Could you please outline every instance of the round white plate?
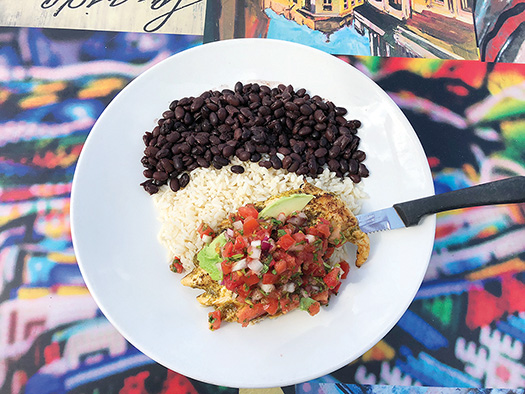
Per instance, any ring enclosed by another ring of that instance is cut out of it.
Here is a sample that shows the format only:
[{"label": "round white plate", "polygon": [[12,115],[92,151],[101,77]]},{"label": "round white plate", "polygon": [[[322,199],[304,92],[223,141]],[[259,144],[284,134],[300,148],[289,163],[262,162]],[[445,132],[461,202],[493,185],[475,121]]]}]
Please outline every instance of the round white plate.
[{"label": "round white plate", "polygon": [[348,118],[360,119],[363,124],[359,131],[371,176],[365,180],[365,189],[371,198],[364,202],[362,212],[389,207],[395,203],[433,194],[433,183],[424,152],[416,135],[404,115],[387,95],[373,82],[353,67],[326,53],[301,45],[265,39],[239,39],[208,44],[190,49],[165,60],[137,78],[118,95],[102,114],[88,137],[79,160],[73,183],[71,210],[73,242],[81,270],[90,291],[105,315],[133,345],[157,362],[191,378],[214,384],[235,387],[271,387],[289,385],[313,379],[333,371],[356,359],[381,339],[396,323],[408,307],[420,285],[428,264],[434,240],[435,218],[429,217],[416,227],[371,235],[371,257],[364,267],[352,270],[337,297],[333,297],[329,306],[313,317],[300,310],[274,320],[269,319],[247,328],[229,322],[215,332],[209,331],[207,321],[208,308],[202,308],[194,298],[201,292],[180,285],[181,276],[170,272],[165,251],[156,238],[159,228],[151,198],[139,185],[143,180],[141,160],[143,149],[142,134],[151,128],[173,100],[223,86],[233,87],[236,81],[274,81],[304,88],[349,110]]}]

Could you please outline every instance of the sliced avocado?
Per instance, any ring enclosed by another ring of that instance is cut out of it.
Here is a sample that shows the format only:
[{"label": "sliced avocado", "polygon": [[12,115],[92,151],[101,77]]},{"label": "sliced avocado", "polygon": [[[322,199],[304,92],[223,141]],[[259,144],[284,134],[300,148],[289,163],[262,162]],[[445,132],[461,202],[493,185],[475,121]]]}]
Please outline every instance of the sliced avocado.
[{"label": "sliced avocado", "polygon": [[222,280],[223,275],[221,271],[217,268],[216,264],[222,262],[222,258],[220,253],[220,249],[225,245],[227,241],[225,237],[224,233],[221,233],[208,245],[203,248],[197,255],[197,259],[201,268],[208,272],[213,280],[218,281]]},{"label": "sliced avocado", "polygon": [[305,194],[295,194],[287,196],[278,199],[274,201],[267,206],[259,213],[259,217],[277,217],[280,213],[284,213],[287,216],[294,212],[302,210],[314,197],[313,195]]}]

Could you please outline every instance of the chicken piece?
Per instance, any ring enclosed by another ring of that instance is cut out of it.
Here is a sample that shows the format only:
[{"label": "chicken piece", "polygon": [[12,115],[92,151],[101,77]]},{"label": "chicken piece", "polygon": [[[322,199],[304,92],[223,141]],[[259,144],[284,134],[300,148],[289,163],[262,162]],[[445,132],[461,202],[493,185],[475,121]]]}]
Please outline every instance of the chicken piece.
[{"label": "chicken piece", "polygon": [[205,292],[198,296],[197,299],[203,306],[213,306],[220,311],[222,320],[232,322],[237,322],[236,314],[239,308],[244,305],[236,301],[236,294],[229,290],[212,279],[210,275],[196,264],[196,268],[193,270],[181,280],[182,285],[189,287],[206,290]]},{"label": "chicken piece", "polygon": [[357,246],[356,261],[355,263],[357,267],[362,266],[369,256],[370,246],[368,235],[360,230],[357,219],[341,200],[332,194],[305,182],[300,189],[300,192],[316,196],[303,210],[310,220],[314,221],[321,217],[331,222],[332,226],[343,234],[348,242],[355,244]]}]

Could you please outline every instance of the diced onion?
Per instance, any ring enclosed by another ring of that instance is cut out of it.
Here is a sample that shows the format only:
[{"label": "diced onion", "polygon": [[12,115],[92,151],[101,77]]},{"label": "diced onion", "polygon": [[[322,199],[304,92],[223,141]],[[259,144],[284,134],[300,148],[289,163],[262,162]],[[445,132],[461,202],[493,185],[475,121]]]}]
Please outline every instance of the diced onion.
[{"label": "diced onion", "polygon": [[276,219],[281,222],[284,222],[286,220],[286,216],[285,214],[281,212],[282,213],[279,213]]},{"label": "diced onion", "polygon": [[272,284],[260,284],[260,288],[266,293],[271,293],[275,288],[276,287]]},{"label": "diced onion", "polygon": [[231,239],[234,235],[234,231],[232,229],[228,228],[226,231],[226,233]]},{"label": "diced onion", "polygon": [[247,267],[247,260],[244,258],[235,263],[232,268],[232,271],[237,271],[243,269]]},{"label": "diced onion", "polygon": [[271,249],[272,245],[271,243],[265,240],[261,242],[261,250],[265,252],[269,251]]},{"label": "diced onion", "polygon": [[283,287],[283,291],[290,293],[293,293],[295,290],[295,284],[292,282],[288,282],[290,283],[286,283]]},{"label": "diced onion", "polygon": [[263,267],[263,264],[257,259],[253,259],[255,260],[251,260],[247,265],[254,273],[259,274],[261,271]]},{"label": "diced onion", "polygon": [[253,295],[251,297],[252,301],[258,301],[263,298],[263,296],[262,292],[258,291],[254,291]]},{"label": "diced onion", "polygon": [[261,240],[255,240],[251,242],[251,246],[255,248],[257,248],[261,247]]},{"label": "diced onion", "polygon": [[212,241],[212,237],[210,235],[204,234],[203,236],[202,234],[202,239],[204,243],[208,244]]},{"label": "diced onion", "polygon": [[243,229],[243,223],[239,220],[233,223],[233,228],[238,231]]},{"label": "diced onion", "polygon": [[248,253],[250,258],[255,259],[259,259],[261,256],[261,250],[260,248],[256,248],[250,247]]},{"label": "diced onion", "polygon": [[307,239],[308,243],[312,243],[314,242],[316,238],[315,236],[311,234],[307,234],[306,237],[306,241]]}]

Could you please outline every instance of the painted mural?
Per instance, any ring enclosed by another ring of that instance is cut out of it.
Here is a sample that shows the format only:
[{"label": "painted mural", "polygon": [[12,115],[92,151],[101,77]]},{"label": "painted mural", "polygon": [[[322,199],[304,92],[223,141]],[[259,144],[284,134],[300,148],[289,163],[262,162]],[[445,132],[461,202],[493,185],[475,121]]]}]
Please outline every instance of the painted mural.
[{"label": "painted mural", "polygon": [[479,59],[473,15],[473,0],[250,0],[230,2],[208,1],[206,41],[236,37],[255,37],[276,38],[306,44],[333,54],[414,57],[448,59]]},{"label": "painted mural", "polygon": [[[137,75],[172,54],[201,43],[202,37],[153,34],[90,32],[18,28],[0,28],[0,392],[11,393],[232,393],[238,390],[201,383],[168,370],[149,359],[124,340],[100,312],[83,283],[72,248],[69,217],[71,182],[81,148],[94,122],[114,96]],[[376,385],[521,388],[525,386],[525,204],[465,209],[439,215],[434,249],[427,276],[411,307],[396,326],[380,343],[352,364],[314,381],[283,389],[284,393],[305,392],[320,385],[349,393],[347,384]],[[339,56],[374,79],[402,109],[415,128],[427,154],[437,193],[513,175],[525,175],[525,65],[451,60]]]}]

